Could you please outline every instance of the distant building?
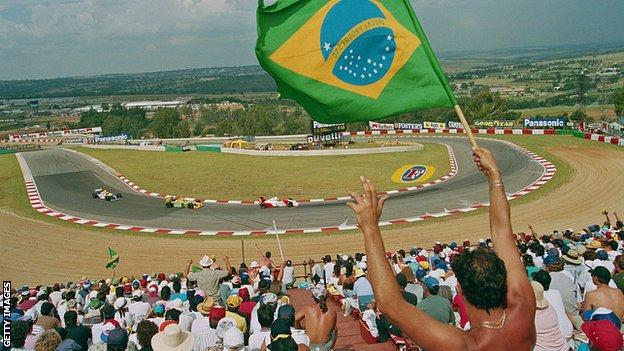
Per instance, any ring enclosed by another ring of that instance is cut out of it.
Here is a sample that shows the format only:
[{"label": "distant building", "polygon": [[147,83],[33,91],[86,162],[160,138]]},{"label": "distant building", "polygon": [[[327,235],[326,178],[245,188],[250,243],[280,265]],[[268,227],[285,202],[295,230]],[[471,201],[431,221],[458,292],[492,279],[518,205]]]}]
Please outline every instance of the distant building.
[{"label": "distant building", "polygon": [[155,110],[159,108],[176,108],[181,106],[185,103],[175,100],[177,101],[150,101],[132,102],[124,103],[123,106],[128,109],[135,108],[139,108],[149,110]]},{"label": "distant building", "polygon": [[490,87],[490,92],[494,93],[498,93],[502,95],[515,96],[521,96],[525,94],[526,90],[526,88],[516,87],[518,88],[500,87]]},{"label": "distant building", "polygon": [[224,101],[213,105],[219,110],[229,110],[233,111],[238,110],[243,110],[246,108],[243,104],[235,102]]}]

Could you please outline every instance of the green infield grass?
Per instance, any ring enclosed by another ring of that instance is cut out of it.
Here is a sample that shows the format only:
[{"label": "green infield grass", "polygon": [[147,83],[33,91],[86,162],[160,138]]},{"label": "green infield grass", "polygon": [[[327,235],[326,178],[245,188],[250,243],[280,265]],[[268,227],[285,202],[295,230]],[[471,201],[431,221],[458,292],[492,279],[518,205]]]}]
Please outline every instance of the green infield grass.
[{"label": "green infield grass", "polygon": [[434,143],[423,143],[424,151],[362,155],[299,157],[271,157],[205,152],[169,153],[127,150],[111,150],[80,148],[78,150],[99,159],[117,170],[129,179],[147,190],[165,193],[212,199],[254,199],[260,196],[270,197],[317,198],[340,196],[346,196],[348,191],[356,190],[360,174],[372,180],[380,191],[401,188],[412,184],[394,183],[391,179],[392,174],[398,169],[406,165],[428,165],[436,168],[436,172],[426,181],[430,181],[441,177],[449,172],[450,168],[446,146]]}]

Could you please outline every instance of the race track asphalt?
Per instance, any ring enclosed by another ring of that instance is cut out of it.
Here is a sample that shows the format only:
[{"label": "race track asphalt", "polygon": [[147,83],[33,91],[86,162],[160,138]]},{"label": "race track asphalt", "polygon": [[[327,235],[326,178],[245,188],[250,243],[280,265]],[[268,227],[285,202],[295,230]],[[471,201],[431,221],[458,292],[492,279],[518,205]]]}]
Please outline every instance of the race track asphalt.
[{"label": "race track asphalt", "polygon": [[[117,178],[85,158],[60,148],[55,148],[23,154],[45,204],[54,210],[78,217],[122,225],[207,231],[236,231],[272,229],[272,220],[276,221],[279,229],[301,229],[337,226],[354,223],[354,216],[344,203],[329,203],[309,204],[296,208],[261,209],[257,206],[207,204],[204,208],[196,210],[164,208],[164,200],[143,195],[135,192]],[[454,150],[458,171],[455,177],[443,183],[417,191],[395,195],[387,201],[382,220],[421,216],[427,213],[437,213],[449,209],[461,208],[488,200],[487,182],[484,177],[474,166],[469,145],[464,138],[446,137],[414,137],[415,140],[432,141],[447,144]],[[507,193],[513,193],[531,184],[539,178],[543,170],[542,166],[523,153],[504,143],[480,139],[479,145],[489,149],[495,154],[505,181]],[[123,194],[123,199],[114,203],[92,198],[92,190],[103,187],[113,192]],[[358,180],[354,179],[354,190],[359,190]]]}]

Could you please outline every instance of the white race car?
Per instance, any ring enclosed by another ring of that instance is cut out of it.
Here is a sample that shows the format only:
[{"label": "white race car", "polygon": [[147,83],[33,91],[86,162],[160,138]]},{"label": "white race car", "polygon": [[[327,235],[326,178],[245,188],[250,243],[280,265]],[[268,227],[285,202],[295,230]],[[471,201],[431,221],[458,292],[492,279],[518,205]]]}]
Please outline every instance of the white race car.
[{"label": "white race car", "polygon": [[265,197],[260,197],[258,201],[260,205],[261,208],[266,208],[289,207],[298,207],[299,203],[295,200],[291,198],[281,199],[277,197],[275,197],[268,199],[263,198]]},{"label": "white race car", "polygon": [[121,193],[114,194],[107,190],[108,189],[101,188],[97,188],[99,189],[95,189],[92,193],[92,197],[94,198],[98,198],[107,201],[116,201],[120,200],[122,197]]}]

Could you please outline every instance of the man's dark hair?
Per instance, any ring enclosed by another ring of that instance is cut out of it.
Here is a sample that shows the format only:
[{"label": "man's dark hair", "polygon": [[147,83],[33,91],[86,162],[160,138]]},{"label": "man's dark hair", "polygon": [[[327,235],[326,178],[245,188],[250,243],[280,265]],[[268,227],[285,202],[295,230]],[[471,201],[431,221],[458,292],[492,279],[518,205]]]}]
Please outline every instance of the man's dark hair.
[{"label": "man's dark hair", "polygon": [[532,279],[542,285],[545,291],[549,290],[551,282],[551,277],[549,273],[541,269],[536,272],[532,274]]},{"label": "man's dark hair", "polygon": [[169,300],[171,296],[171,290],[168,286],[164,286],[161,290],[160,296],[162,300],[166,301],[170,301]]},{"label": "man's dark hair", "polygon": [[122,286],[117,286],[115,290],[115,294],[116,298],[124,297],[124,290]]},{"label": "man's dark hair", "polygon": [[154,335],[158,333],[158,326],[153,322],[146,320],[142,320],[144,321],[139,322],[137,328],[137,338],[141,348],[146,347],[151,345],[151,340]]},{"label": "man's dark hair", "polygon": [[586,250],[582,255],[585,261],[592,261],[597,259],[598,258],[598,254],[593,250]]},{"label": "man's dark hair", "polygon": [[69,300],[75,299],[76,292],[71,290],[65,293],[65,300],[67,301],[71,301]]},{"label": "man's dark hair", "polygon": [[102,291],[99,291],[96,295],[96,299],[102,301],[100,302],[105,302],[107,300],[106,295],[107,294]]},{"label": "man's dark hair", "polygon": [[525,254],[523,255],[522,256],[522,261],[525,267],[531,266],[535,266],[533,259],[533,257],[529,254]]},{"label": "man's dark hair", "polygon": [[268,251],[265,253],[265,257],[267,258],[271,258],[271,254],[272,255],[270,251]]},{"label": "man's dark hair", "polygon": [[103,284],[101,287],[100,291],[107,295],[110,293],[110,286],[106,284]]},{"label": "man's dark hair", "polygon": [[44,302],[41,306],[41,314],[46,316],[50,316],[51,315],[54,308],[54,306],[52,303],[48,302]]},{"label": "man's dark hair", "polygon": [[13,309],[17,308],[18,299],[17,296],[11,296],[10,301],[10,305],[11,309]]},{"label": "man's dark hair", "polygon": [[29,333],[29,324],[25,321],[18,320],[11,323],[11,338],[12,348],[22,348],[24,345],[27,337]]},{"label": "man's dark hair", "polygon": [[491,309],[499,307],[506,308],[507,282],[507,274],[505,264],[503,260],[499,258],[495,252],[489,249],[480,248],[473,251],[468,251],[456,257],[452,264],[452,269],[457,277],[458,281],[461,286],[467,301],[477,308],[488,311]]},{"label": "man's dark hair", "polygon": [[37,300],[40,301],[44,301],[48,300],[48,296],[49,297],[47,293],[42,293],[41,295],[37,297]]},{"label": "man's dark hair", "polygon": [[258,319],[260,326],[266,328],[270,328],[274,320],[274,307],[271,305],[262,305],[258,308],[257,313]]},{"label": "man's dark hair", "polygon": [[102,319],[105,320],[113,319],[115,314],[115,310],[113,306],[111,305],[104,305],[100,310]]},{"label": "man's dark hair", "polygon": [[72,326],[76,326],[77,324],[78,316],[76,311],[70,310],[71,311],[66,311],[63,317],[65,322],[65,324],[67,327]]},{"label": "man's dark hair", "polygon": [[177,293],[179,293],[181,289],[181,284],[179,280],[175,280],[172,285],[173,287],[173,291]]},{"label": "man's dark hair", "polygon": [[520,243],[522,244],[518,245],[518,248],[521,253],[524,254],[527,252],[528,248],[528,246],[524,243]]},{"label": "man's dark hair", "polygon": [[612,251],[613,250],[617,250],[619,245],[617,241],[613,240],[612,240],[608,242],[608,244]]},{"label": "man's dark hair", "polygon": [[175,309],[172,308],[165,313],[165,320],[173,320],[177,322],[179,322],[179,320],[181,313],[179,310]]}]

